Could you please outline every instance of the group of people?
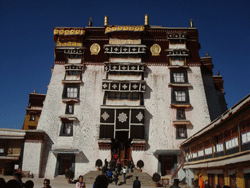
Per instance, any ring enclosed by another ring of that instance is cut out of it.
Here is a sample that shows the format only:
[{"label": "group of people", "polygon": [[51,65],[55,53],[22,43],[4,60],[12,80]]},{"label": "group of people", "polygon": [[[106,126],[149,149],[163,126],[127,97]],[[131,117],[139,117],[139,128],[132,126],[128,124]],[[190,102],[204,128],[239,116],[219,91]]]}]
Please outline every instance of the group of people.
[{"label": "group of people", "polygon": [[[102,174],[107,176],[109,181],[111,182],[114,181],[116,185],[117,185],[119,178],[119,174],[120,176],[122,171],[122,173],[124,182],[126,182],[126,175],[129,171],[133,172],[131,159],[127,161],[127,166],[122,166],[121,161],[117,155],[115,153],[112,159],[109,164],[108,162],[106,158],[105,160],[105,164],[103,168],[102,169]],[[109,165],[109,169],[108,170],[108,165]],[[114,170],[114,175],[113,173]]]},{"label": "group of people", "polygon": [[[9,180],[6,184],[6,181],[2,178],[0,178],[0,188],[33,188],[34,186],[34,182],[31,180],[29,180],[24,183],[22,181],[22,177],[21,173],[18,172],[14,174],[13,179]],[[42,188],[51,188],[50,184],[50,180],[48,179],[44,179],[44,187]]]}]

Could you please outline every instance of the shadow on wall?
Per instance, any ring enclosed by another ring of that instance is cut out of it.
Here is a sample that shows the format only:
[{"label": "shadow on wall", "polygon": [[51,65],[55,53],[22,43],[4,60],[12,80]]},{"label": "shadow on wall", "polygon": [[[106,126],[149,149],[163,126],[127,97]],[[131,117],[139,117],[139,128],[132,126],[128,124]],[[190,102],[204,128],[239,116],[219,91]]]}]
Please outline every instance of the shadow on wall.
[{"label": "shadow on wall", "polygon": [[46,135],[44,141],[44,145],[42,150],[41,153],[41,162],[40,167],[39,178],[44,178],[47,164],[49,153],[51,150],[52,145],[54,144],[53,142],[47,134]]},{"label": "shadow on wall", "polygon": [[79,157],[76,157],[76,161],[74,162],[79,163],[89,163],[89,161],[85,154],[81,151],[79,154]]},{"label": "shadow on wall", "polygon": [[144,123],[145,129],[145,138],[147,142],[146,141],[146,146],[145,150],[146,150],[150,149],[150,145],[148,143],[149,136],[149,132],[150,128],[149,129],[150,121],[152,118],[153,117],[151,113],[146,109],[145,110],[145,117],[147,117],[145,120],[145,125]]}]

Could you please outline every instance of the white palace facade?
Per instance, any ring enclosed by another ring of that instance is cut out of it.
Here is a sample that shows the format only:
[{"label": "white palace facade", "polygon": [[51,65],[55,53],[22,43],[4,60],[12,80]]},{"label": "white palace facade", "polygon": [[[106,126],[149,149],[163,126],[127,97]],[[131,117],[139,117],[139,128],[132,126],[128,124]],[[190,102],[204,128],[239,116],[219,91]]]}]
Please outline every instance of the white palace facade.
[{"label": "white palace facade", "polygon": [[[45,132],[47,136],[38,148],[34,142],[30,142],[25,149],[29,149],[30,154],[23,159],[23,170],[31,171],[35,176],[53,178],[66,172],[69,168],[75,172],[75,177],[96,169],[95,165],[96,159],[111,159],[113,150],[117,149],[119,156],[125,164],[130,158],[135,164],[141,159],[144,163],[143,171],[151,175],[156,172],[162,175],[173,175],[182,163],[181,154],[179,147],[181,143],[223,113],[227,108],[224,96],[222,75],[213,75],[213,65],[208,53],[205,58],[199,56],[200,45],[198,41],[198,31],[191,22],[190,27],[175,28],[156,26],[149,26],[147,14],[144,25],[109,25],[107,15],[103,27],[93,27],[91,22],[88,27],[77,28],[73,27],[54,27],[55,59],[52,74],[37,129]],[[185,178],[184,170],[179,170],[177,176],[181,179]],[[114,141],[120,143],[118,148],[113,145]]]}]

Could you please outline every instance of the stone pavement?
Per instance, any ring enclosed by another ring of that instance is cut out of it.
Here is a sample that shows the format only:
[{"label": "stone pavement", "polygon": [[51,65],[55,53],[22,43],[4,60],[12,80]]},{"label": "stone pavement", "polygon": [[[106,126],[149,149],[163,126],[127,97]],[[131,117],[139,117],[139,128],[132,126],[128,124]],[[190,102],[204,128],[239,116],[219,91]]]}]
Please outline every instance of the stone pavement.
[{"label": "stone pavement", "polygon": [[[74,183],[68,184],[66,179],[58,178],[54,179],[50,179],[51,183],[50,184],[52,188],[75,188],[76,185]],[[43,186],[43,178],[24,178],[21,180],[25,183],[28,180],[32,180],[34,183],[34,188],[42,188]],[[133,186],[124,184],[120,186],[113,185],[115,184],[111,184],[107,187],[110,188],[118,188],[116,187],[123,188],[133,188],[131,187]],[[0,177],[5,179],[6,182],[11,179],[13,179],[13,177],[11,176],[6,176],[0,175]],[[91,188],[94,186],[91,184],[86,184],[86,188]],[[153,186],[142,186],[142,188],[153,188]]]}]

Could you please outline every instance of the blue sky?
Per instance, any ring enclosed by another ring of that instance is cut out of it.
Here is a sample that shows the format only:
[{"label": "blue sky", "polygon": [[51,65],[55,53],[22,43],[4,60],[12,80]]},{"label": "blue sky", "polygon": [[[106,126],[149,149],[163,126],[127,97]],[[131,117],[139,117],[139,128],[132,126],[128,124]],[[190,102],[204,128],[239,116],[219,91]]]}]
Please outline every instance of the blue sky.
[{"label": "blue sky", "polygon": [[46,93],[51,76],[50,69],[54,61],[54,56],[53,27],[86,27],[90,16],[93,20],[93,26],[103,26],[104,16],[109,15],[109,25],[144,25],[144,15],[149,13],[149,25],[160,25],[166,27],[190,27],[189,20],[193,18],[194,26],[199,30],[199,41],[201,44],[200,56],[204,57],[208,51],[214,63],[214,75],[219,70],[224,80],[225,97],[229,108],[235,104],[241,99],[250,93],[250,86],[249,82],[250,78],[250,58],[249,54],[250,42],[250,37],[249,33],[250,25],[250,1],[223,0],[211,1],[203,1],[199,0],[183,1],[179,0],[169,1],[164,0],[160,1],[133,1],[129,0],[123,1],[101,1],[93,0],[89,1],[43,0],[25,0],[21,1],[13,0],[12,1],[2,0],[0,3],[0,26],[1,42],[0,49],[1,53],[0,60],[0,87],[1,104],[0,113],[0,128],[10,128],[21,129],[25,116],[26,109],[28,102],[29,93],[33,92],[35,88],[40,93]]}]

